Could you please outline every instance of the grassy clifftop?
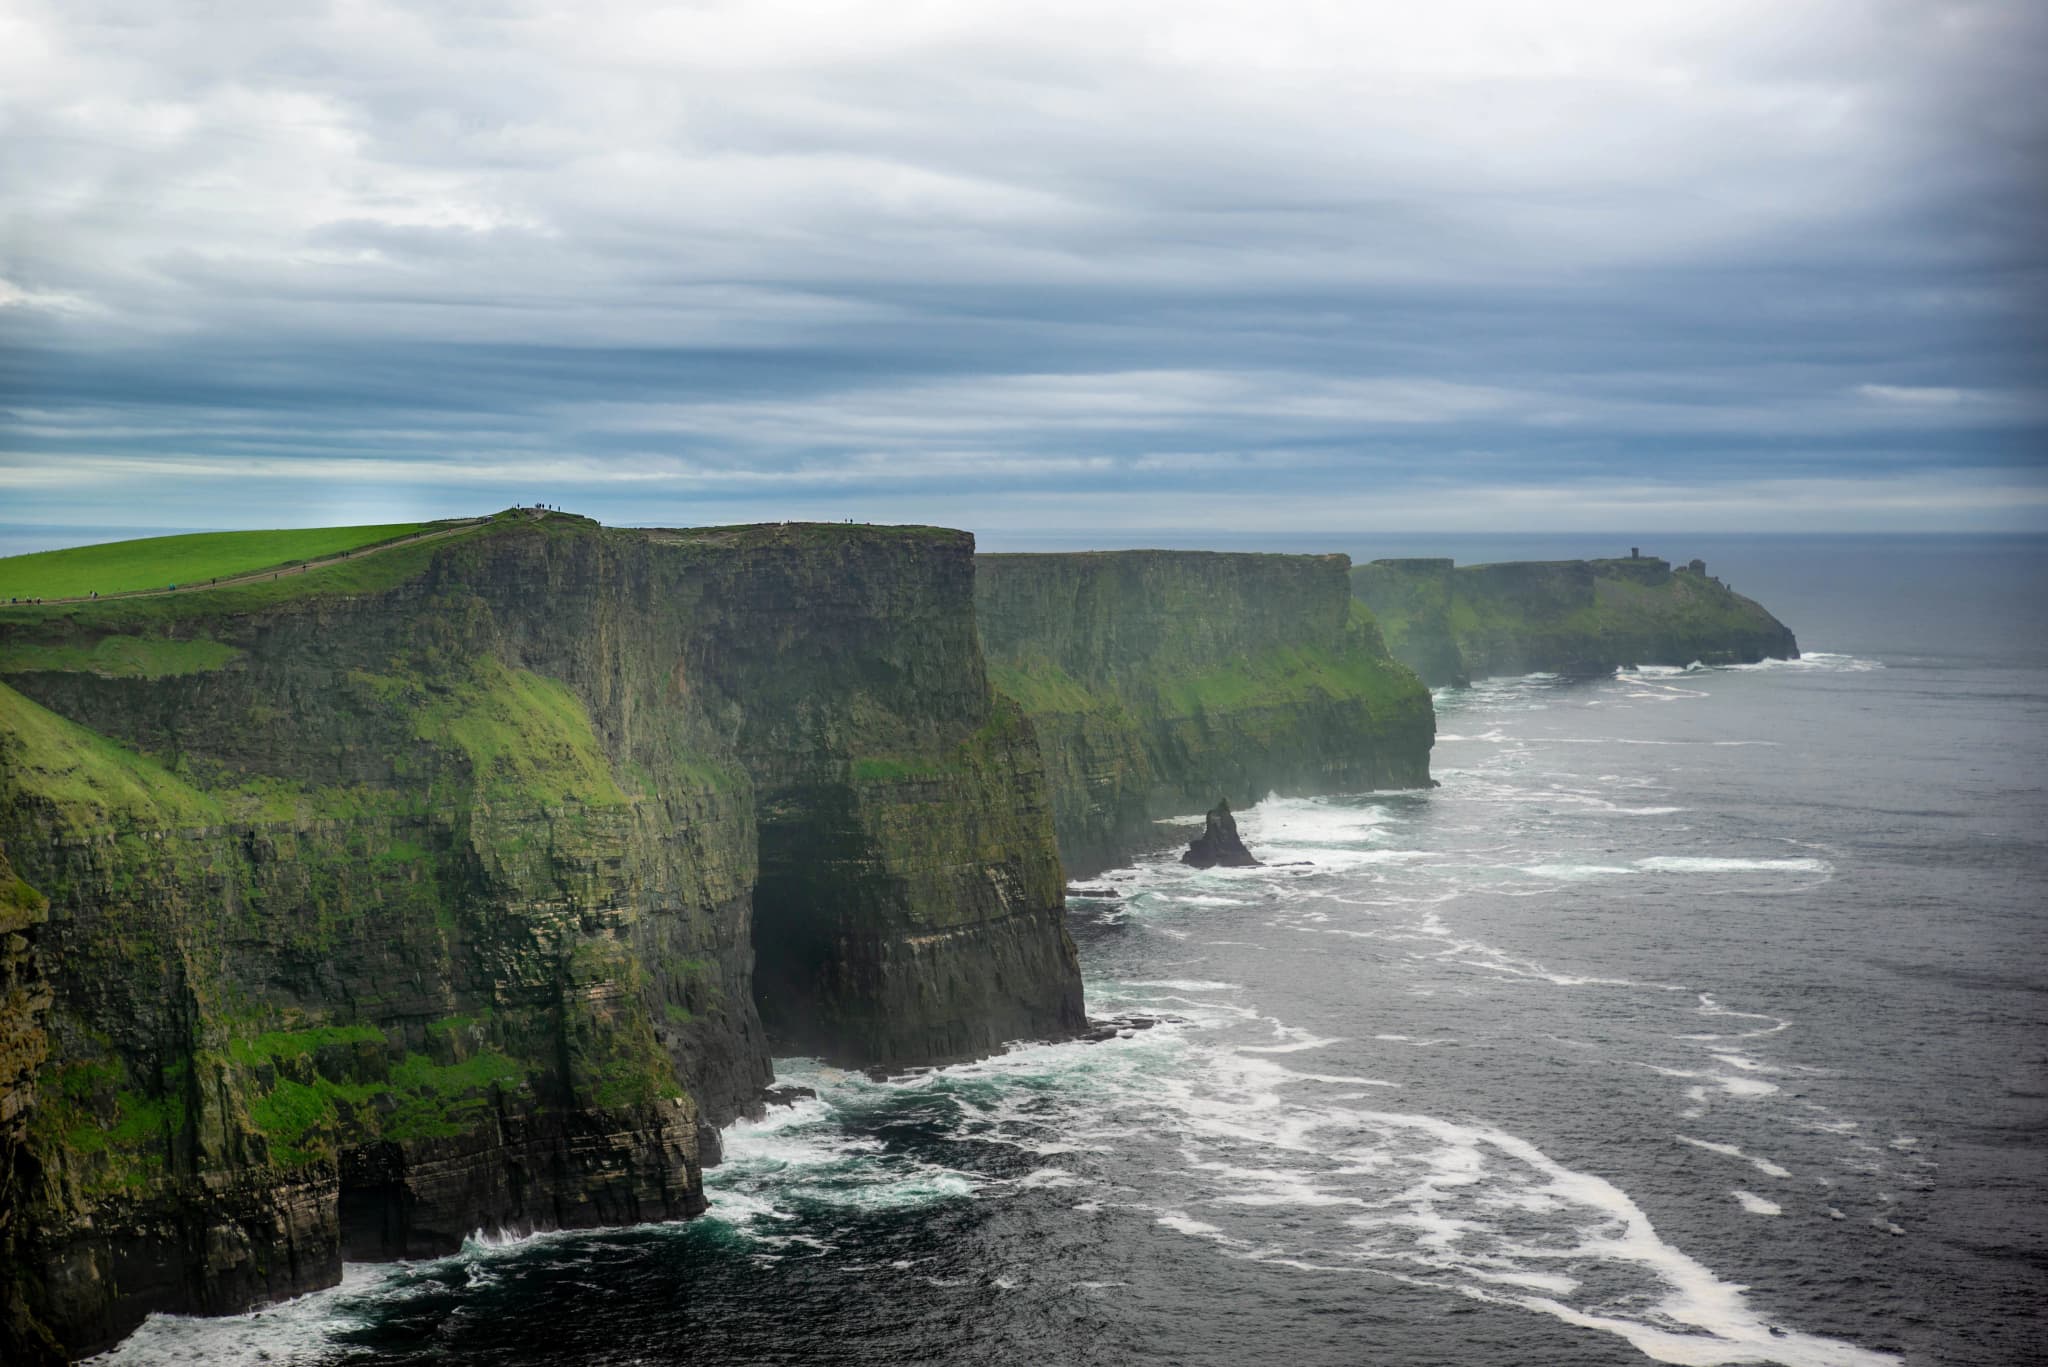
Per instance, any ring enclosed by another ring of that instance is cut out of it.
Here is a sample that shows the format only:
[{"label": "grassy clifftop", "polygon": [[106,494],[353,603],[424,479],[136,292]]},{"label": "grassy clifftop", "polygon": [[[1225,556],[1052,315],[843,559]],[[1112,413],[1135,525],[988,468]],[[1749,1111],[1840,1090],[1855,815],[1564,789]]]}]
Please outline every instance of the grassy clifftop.
[{"label": "grassy clifftop", "polygon": [[1675,569],[1661,558],[1635,557],[1587,561],[1515,562],[1458,568],[1448,559],[1379,560],[1352,570],[1353,591],[1382,622],[1392,652],[1434,685],[1461,683],[1475,677],[1536,671],[1597,675],[1635,664],[1732,663],[1798,655],[1792,633],[1759,604],[1728,589],[1699,562]]},{"label": "grassy clifftop", "polygon": [[0,558],[0,598],[32,597],[53,598],[113,594],[230,577],[328,558],[412,536],[428,529],[428,524],[402,523],[347,527],[205,533],[138,539]]},{"label": "grassy clifftop", "polygon": [[1345,557],[1135,551],[978,557],[977,612],[992,681],[1027,712],[1045,753],[1062,853],[1073,872],[1096,869],[1157,838],[1156,817],[1206,809],[1219,797],[1254,802],[1273,790],[1322,792],[1425,785],[1434,725],[1427,693],[1413,673],[1389,657],[1370,614],[1349,600]]}]

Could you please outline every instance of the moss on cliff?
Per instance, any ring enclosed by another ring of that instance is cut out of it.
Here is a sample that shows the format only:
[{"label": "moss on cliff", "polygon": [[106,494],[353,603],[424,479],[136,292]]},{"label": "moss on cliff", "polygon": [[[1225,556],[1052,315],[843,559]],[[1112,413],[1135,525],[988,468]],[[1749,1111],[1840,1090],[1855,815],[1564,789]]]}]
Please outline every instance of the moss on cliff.
[{"label": "moss on cliff", "polygon": [[429,689],[424,683],[396,686],[390,695],[409,699],[417,737],[456,750],[467,759],[477,795],[495,801],[525,801],[537,804],[570,802],[613,807],[628,802],[595,735],[586,706],[562,683],[488,658],[478,661],[465,678]]},{"label": "moss on cliff", "polygon": [[208,639],[181,640],[117,635],[103,637],[92,645],[48,645],[31,642],[12,643],[0,650],[0,673],[43,671],[86,672],[105,676],[156,678],[218,670],[238,658],[241,652]]},{"label": "moss on cliff", "polygon": [[108,820],[150,827],[205,825],[221,818],[221,805],[148,757],[38,706],[0,683],[0,760],[14,787],[35,797],[66,830],[85,832],[99,827]]}]

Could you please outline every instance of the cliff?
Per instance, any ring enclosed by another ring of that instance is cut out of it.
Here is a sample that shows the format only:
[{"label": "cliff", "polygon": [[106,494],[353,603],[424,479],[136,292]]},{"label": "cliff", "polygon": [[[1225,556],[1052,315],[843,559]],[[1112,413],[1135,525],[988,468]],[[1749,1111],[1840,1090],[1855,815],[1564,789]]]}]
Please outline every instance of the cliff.
[{"label": "cliff", "polygon": [[1028,722],[990,689],[975,636],[971,537],[935,529],[800,525],[680,532],[607,530],[581,519],[518,513],[326,567],[212,590],[0,611],[0,1244],[9,1276],[0,1352],[10,1364],[110,1343],[152,1309],[221,1313],[334,1282],[342,1260],[443,1253],[474,1228],[610,1225],[696,1213],[717,1127],[754,1106],[774,1048],[858,1064],[936,1063],[1084,1025],[1044,778]]},{"label": "cliff", "polygon": [[1757,603],[1728,589],[1698,561],[1677,569],[1662,559],[1640,556],[1602,560],[1504,563],[1456,568],[1450,559],[1386,559],[1354,568],[1352,590],[1381,623],[1389,649],[1433,686],[1467,683],[1471,678],[1537,672],[1595,676],[1631,666],[1746,663],[1768,658],[1798,658],[1792,632]]},{"label": "cliff", "polygon": [[1132,551],[978,556],[977,608],[983,645],[996,688],[1023,705],[1044,755],[1060,849],[1070,874],[1090,873],[1162,841],[1157,818],[1207,810],[1221,797],[1242,806],[1273,792],[1318,793],[1426,786],[1435,722],[1426,688],[1387,653],[1371,615],[1349,600],[1346,557]]}]

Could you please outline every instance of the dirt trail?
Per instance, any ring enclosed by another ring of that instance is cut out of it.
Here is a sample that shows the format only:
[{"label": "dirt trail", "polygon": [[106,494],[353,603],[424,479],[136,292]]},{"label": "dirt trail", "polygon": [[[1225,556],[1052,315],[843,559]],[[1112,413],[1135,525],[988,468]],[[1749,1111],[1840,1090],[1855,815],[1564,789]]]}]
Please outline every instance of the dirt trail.
[{"label": "dirt trail", "polygon": [[215,579],[159,588],[130,590],[100,595],[42,598],[12,606],[49,605],[110,601],[193,592],[267,581],[377,554],[381,552],[455,535],[491,521],[490,517],[478,517],[398,539],[289,566],[277,566]]}]

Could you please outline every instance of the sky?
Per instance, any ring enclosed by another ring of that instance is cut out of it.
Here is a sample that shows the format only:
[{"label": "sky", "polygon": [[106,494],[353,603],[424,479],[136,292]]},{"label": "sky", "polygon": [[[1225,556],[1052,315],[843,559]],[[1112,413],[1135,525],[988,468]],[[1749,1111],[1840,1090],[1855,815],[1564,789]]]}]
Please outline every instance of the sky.
[{"label": "sky", "polygon": [[0,0],[0,524],[12,550],[160,530],[406,520],[544,501],[626,526],[844,517],[1119,540],[1160,532],[2048,531],[2047,4],[1940,0],[1402,0],[719,0],[690,4],[505,0]]}]

